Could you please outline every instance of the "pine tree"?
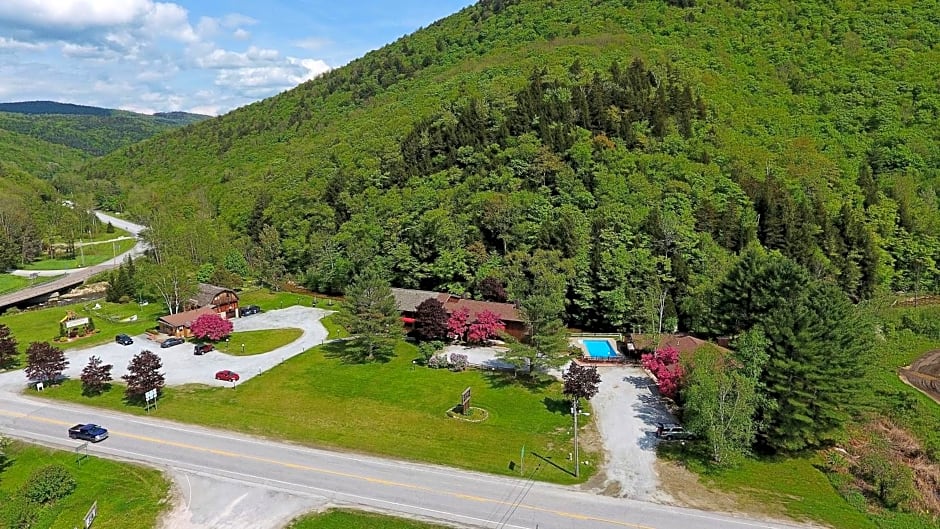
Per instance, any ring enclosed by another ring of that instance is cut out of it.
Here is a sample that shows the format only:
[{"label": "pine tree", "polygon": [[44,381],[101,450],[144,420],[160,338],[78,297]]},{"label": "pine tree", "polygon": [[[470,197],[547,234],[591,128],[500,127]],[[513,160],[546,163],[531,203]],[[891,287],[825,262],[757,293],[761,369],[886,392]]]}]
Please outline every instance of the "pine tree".
[{"label": "pine tree", "polygon": [[385,360],[394,355],[394,347],[403,334],[402,324],[393,294],[389,285],[376,271],[370,268],[357,277],[346,290],[345,299],[341,307],[340,318],[341,323],[353,336],[344,349],[346,357],[353,361],[362,362],[380,360]]}]

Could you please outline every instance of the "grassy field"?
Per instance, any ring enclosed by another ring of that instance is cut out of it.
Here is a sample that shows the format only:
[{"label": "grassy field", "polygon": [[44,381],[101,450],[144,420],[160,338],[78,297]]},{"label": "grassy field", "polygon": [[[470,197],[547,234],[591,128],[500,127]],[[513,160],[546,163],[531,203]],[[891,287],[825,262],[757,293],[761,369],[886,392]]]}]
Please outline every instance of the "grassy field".
[{"label": "grassy field", "polygon": [[[95,302],[83,305],[73,305],[4,315],[0,316],[0,323],[8,325],[19,344],[18,349],[22,354],[30,343],[36,341],[54,341],[59,333],[59,322],[69,310],[75,311],[79,316],[91,316],[98,333],[66,343],[52,342],[60,348],[82,348],[107,342],[113,340],[115,335],[121,333],[132,335],[141,333],[155,326],[156,318],[164,313],[165,308],[162,304],[152,303],[142,307],[135,303],[121,304],[100,302],[100,309],[94,309]],[[119,321],[137,314],[137,321],[131,322]]]},{"label": "grassy field", "polygon": [[286,328],[251,331],[233,332],[228,341],[217,344],[217,349],[233,356],[248,356],[262,354],[286,345],[298,339],[302,334],[302,330],[295,328]]},{"label": "grassy field", "polygon": [[18,443],[14,443],[11,453],[12,464],[0,473],[0,513],[15,492],[28,478],[32,472],[49,464],[58,463],[68,468],[76,479],[78,486],[71,495],[46,509],[32,529],[70,529],[81,526],[83,518],[93,502],[98,501],[98,515],[92,526],[96,529],[116,529],[156,527],[158,518],[165,507],[164,501],[168,494],[169,484],[158,471],[134,465],[119,463],[93,457],[85,458],[79,466],[74,453],[67,451],[56,451],[40,447]]},{"label": "grassy field", "polygon": [[[254,289],[241,292],[239,302],[241,306],[252,305],[258,305],[264,310],[273,310],[296,305],[307,306],[315,306],[321,309],[335,311],[339,309],[339,301],[318,297],[315,301],[311,295],[283,292],[272,292],[266,289]],[[321,322],[326,328],[328,332],[328,339],[335,339],[348,337],[349,333],[335,322],[335,318],[331,315],[324,318]]]},{"label": "grassy field", "polygon": [[0,294],[5,294],[19,290],[30,286],[52,281],[61,277],[61,275],[46,277],[38,277],[34,280],[30,280],[29,278],[21,277],[10,274],[0,274]]},{"label": "grassy field", "polygon": [[399,518],[369,513],[365,513],[343,510],[332,510],[327,512],[303,517],[292,522],[287,529],[445,529],[445,526],[435,525]]},{"label": "grassy field", "polygon": [[126,239],[112,243],[104,242],[97,244],[88,245],[76,250],[75,258],[42,259],[32,263],[24,264],[22,268],[26,270],[48,270],[71,269],[98,264],[109,260],[118,255],[130,250],[136,243],[136,239]]},{"label": "grassy field", "polygon": [[[518,474],[520,450],[526,446],[525,473],[540,465],[536,478],[565,484],[586,480],[591,472],[583,472],[580,481],[573,477],[566,459],[571,447],[569,407],[557,382],[525,385],[506,376],[477,371],[457,373],[414,366],[411,361],[419,355],[414,346],[400,342],[397,357],[385,364],[345,364],[340,358],[344,342],[323,345],[295,357],[261,375],[233,388],[213,388],[197,385],[168,388],[153,416],[279,438],[314,446],[336,448],[429,462],[500,474]],[[43,392],[42,397],[60,399],[144,415],[144,409],[123,404],[123,387],[116,384],[112,390],[99,397],[82,397],[80,382],[71,381]],[[485,422],[473,423],[450,418],[445,413],[456,404],[462,391],[469,386],[473,391],[472,405],[486,409],[490,416]],[[596,469],[597,453],[581,454],[594,463],[581,469]],[[510,470],[510,462],[515,462],[516,470]]]}]

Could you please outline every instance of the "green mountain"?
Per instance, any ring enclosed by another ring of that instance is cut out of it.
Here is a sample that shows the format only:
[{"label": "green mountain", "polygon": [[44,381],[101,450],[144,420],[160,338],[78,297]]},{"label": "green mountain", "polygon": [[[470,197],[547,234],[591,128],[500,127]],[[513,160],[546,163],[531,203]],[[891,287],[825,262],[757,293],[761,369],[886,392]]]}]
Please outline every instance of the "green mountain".
[{"label": "green mountain", "polygon": [[483,1],[297,88],[213,119],[129,146],[87,165],[84,174],[120,185],[121,199],[144,218],[188,227],[195,223],[233,231],[231,240],[203,244],[197,259],[219,261],[232,245],[275,247],[287,270],[314,289],[337,291],[366,266],[378,265],[396,285],[474,293],[481,279],[496,275],[519,298],[540,282],[562,293],[572,324],[623,329],[655,322],[659,306],[683,328],[703,329],[703,301],[736,253],[755,242],[793,258],[816,278],[831,280],[857,301],[882,290],[940,289],[940,216],[936,194],[940,191],[940,6],[936,0],[821,3],[813,0],[664,2],[609,0]]},{"label": "green mountain", "polygon": [[93,156],[99,156],[166,131],[208,119],[208,116],[181,112],[158,113],[150,115],[118,110],[45,101],[0,103],[0,129],[18,133],[81,150]]}]

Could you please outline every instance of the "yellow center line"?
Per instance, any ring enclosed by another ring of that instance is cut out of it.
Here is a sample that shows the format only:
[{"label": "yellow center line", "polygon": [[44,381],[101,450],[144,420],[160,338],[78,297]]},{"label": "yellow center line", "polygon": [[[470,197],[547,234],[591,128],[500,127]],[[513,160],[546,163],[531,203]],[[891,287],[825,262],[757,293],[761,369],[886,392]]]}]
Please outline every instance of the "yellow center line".
[{"label": "yellow center line", "polygon": [[[441,494],[458,499],[522,508],[527,510],[551,514],[570,519],[599,522],[617,526],[639,529],[655,529],[649,526],[546,508],[525,504],[518,504],[507,501],[460,493],[443,491],[422,486],[315,467],[229,451],[202,447],[186,443],[171,441],[140,435],[109,430],[110,435],[166,446],[211,454],[234,459],[248,460],[297,470],[351,479],[422,492]],[[17,412],[10,412],[0,409],[0,414],[33,421],[62,426],[67,426],[71,423],[53,419],[33,416]]]}]

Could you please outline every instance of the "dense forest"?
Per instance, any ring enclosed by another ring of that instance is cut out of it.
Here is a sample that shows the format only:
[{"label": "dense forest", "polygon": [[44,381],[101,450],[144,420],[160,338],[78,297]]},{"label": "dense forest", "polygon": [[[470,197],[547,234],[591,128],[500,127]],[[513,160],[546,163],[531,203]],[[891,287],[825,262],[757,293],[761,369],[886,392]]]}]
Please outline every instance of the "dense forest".
[{"label": "dense forest", "polygon": [[180,112],[160,113],[148,115],[126,111],[44,101],[0,103],[0,129],[18,133],[46,141],[80,150],[92,156],[100,156],[168,130],[205,120],[208,116]]},{"label": "dense forest", "polygon": [[539,273],[557,276],[570,324],[598,329],[658,325],[657,306],[663,303],[670,326],[703,331],[702,302],[739,251],[753,243],[780,252],[859,302],[879,291],[937,291],[940,250],[937,192],[940,173],[937,2],[888,2],[821,5],[815,2],[699,2],[688,8],[662,2],[582,1],[565,2],[485,1],[295,89],[215,119],[120,150],[83,171],[99,187],[121,186],[121,199],[146,220],[163,225],[152,203],[172,189],[174,209],[214,219],[223,243],[196,251],[198,259],[218,261],[236,244],[246,251],[269,225],[278,239],[286,272],[318,290],[339,292],[362,267],[377,261],[396,285],[471,293],[486,276],[501,277],[515,297],[523,297]]}]

